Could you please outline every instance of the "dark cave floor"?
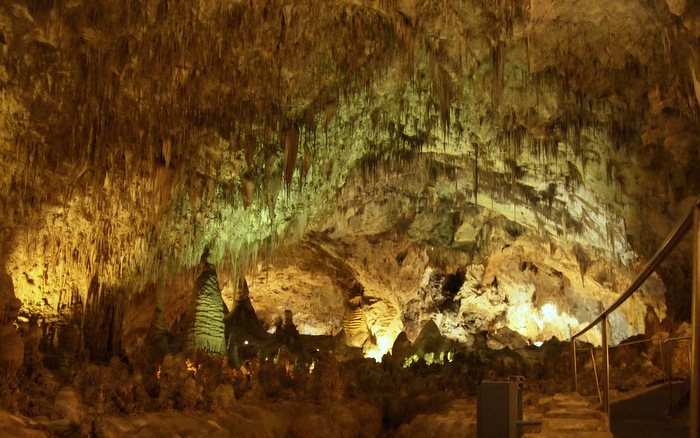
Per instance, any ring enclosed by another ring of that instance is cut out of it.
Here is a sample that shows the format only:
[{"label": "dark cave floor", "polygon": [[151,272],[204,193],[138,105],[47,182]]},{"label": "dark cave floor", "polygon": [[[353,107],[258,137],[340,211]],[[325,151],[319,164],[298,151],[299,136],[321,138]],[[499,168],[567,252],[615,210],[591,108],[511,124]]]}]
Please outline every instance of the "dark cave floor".
[{"label": "dark cave floor", "polygon": [[[616,438],[685,438],[689,436],[687,395],[689,388],[689,381],[674,381],[670,395],[668,383],[660,384],[637,390],[624,396],[611,404],[611,431]],[[669,413],[671,399],[675,408]]]}]

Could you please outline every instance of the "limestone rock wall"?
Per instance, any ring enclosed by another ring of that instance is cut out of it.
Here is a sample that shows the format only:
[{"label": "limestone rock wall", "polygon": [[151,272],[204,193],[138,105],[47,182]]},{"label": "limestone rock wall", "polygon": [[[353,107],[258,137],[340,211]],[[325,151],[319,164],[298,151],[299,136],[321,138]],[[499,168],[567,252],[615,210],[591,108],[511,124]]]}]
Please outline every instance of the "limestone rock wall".
[{"label": "limestone rock wall", "polygon": [[[698,111],[700,83],[699,8],[691,2],[630,0],[561,2],[548,1],[327,1],[197,2],[144,0],[127,4],[118,0],[37,2],[13,0],[0,5],[0,252],[27,314],[59,320],[87,303],[94,278],[100,289],[130,299],[157,282],[168,282],[195,267],[206,249],[234,286],[242,275],[259,272],[280,248],[314,232],[334,241],[333,248],[369,235],[379,243],[390,229],[398,236],[380,259],[396,259],[395,242],[408,242],[403,260],[380,274],[358,255],[348,261],[368,298],[366,319],[385,339],[400,331],[406,304],[427,271],[416,269],[421,264],[453,273],[458,266],[485,265],[506,245],[543,272],[562,272],[565,291],[581,298],[585,312],[557,300],[557,319],[580,322],[595,302],[607,303],[657,247],[700,187]],[[668,289],[669,314],[686,317],[689,269],[683,250],[659,272]],[[621,318],[618,333],[635,332],[647,301],[663,316],[662,287],[655,284]],[[309,317],[309,330],[334,332],[340,308],[335,304],[328,324]],[[330,292],[346,301],[348,288]],[[529,290],[517,298],[526,301],[534,296]],[[537,300],[536,313],[549,303]]]}]

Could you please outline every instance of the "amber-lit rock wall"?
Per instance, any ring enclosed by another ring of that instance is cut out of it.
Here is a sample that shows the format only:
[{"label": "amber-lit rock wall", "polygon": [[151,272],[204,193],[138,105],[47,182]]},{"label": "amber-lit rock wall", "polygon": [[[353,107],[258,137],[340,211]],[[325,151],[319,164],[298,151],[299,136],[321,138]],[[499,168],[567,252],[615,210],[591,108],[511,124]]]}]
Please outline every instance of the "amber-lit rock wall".
[{"label": "amber-lit rock wall", "polygon": [[[278,250],[312,232],[323,237],[327,251],[341,252],[356,284],[349,286],[333,269],[313,281],[294,271],[294,259],[250,288],[269,319],[288,304],[308,330],[335,334],[347,312],[362,304],[370,331],[384,344],[400,330],[416,331],[419,323],[432,318],[461,339],[476,328],[513,326],[533,341],[550,335],[565,336],[564,326],[582,323],[619,293],[660,243],[700,187],[697,118],[700,89],[700,8],[690,2],[601,1],[424,1],[296,2],[80,1],[33,2],[17,0],[0,5],[0,205],[2,255],[25,313],[53,318],[87,303],[90,287],[129,298],[156,282],[167,282],[197,265],[204,252],[228,278],[262,271]],[[616,341],[640,330],[647,303],[665,316],[664,288],[670,313],[683,319],[690,274],[683,251],[659,271],[666,286],[656,279],[616,321]],[[460,269],[478,273],[447,312],[425,307],[432,271],[448,276]],[[470,327],[463,314],[482,313],[482,296],[491,297],[493,317]],[[542,321],[535,327],[521,316],[530,312]],[[314,294],[306,310],[298,296]],[[562,274],[553,284],[542,276]],[[355,299],[360,286],[367,302]]]}]

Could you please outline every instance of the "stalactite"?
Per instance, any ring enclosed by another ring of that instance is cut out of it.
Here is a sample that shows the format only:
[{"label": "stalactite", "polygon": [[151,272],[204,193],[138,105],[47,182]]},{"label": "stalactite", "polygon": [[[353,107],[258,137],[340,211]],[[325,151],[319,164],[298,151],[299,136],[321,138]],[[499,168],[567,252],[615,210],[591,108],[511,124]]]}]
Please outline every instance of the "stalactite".
[{"label": "stalactite", "polygon": [[575,164],[570,161],[567,161],[567,175],[565,179],[566,183],[566,189],[573,192],[577,191],[579,187],[583,185],[583,178],[578,168]]},{"label": "stalactite", "polygon": [[586,272],[590,266],[591,261],[588,255],[585,251],[580,245],[576,244],[574,250],[575,257],[579,267],[582,284],[583,284],[585,280],[585,276]]},{"label": "stalactite", "polygon": [[479,146],[478,141],[472,138],[472,142],[474,146],[474,152],[475,156],[474,163],[474,205],[478,205],[479,178]]},{"label": "stalactite", "polygon": [[292,124],[284,130],[284,145],[285,149],[284,164],[284,172],[287,189],[287,194],[289,195],[290,186],[292,181],[298,154],[299,140],[299,130],[296,124]]},{"label": "stalactite", "polygon": [[494,109],[501,102],[504,84],[504,78],[505,56],[503,52],[506,49],[501,41],[496,41],[492,50],[492,63],[493,73],[492,98]]}]

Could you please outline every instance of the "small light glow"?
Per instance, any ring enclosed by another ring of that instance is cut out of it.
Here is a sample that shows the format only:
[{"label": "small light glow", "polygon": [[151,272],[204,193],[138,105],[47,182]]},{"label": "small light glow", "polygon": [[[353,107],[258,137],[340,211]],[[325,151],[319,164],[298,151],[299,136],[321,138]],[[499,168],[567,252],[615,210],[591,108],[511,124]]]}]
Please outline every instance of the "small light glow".
[{"label": "small light glow", "polygon": [[364,354],[364,358],[371,358],[375,360],[377,362],[381,362],[382,358],[384,354],[378,347],[368,349]]},{"label": "small light glow", "polygon": [[556,323],[560,320],[557,309],[556,305],[552,303],[546,303],[541,307],[540,311],[541,317],[534,315],[532,316],[533,320],[537,323],[540,331],[542,331],[545,323]]},{"label": "small light glow", "polygon": [[405,359],[403,364],[402,366],[403,368],[407,368],[411,366],[414,363],[418,361],[419,357],[419,356],[415,354]]},{"label": "small light glow", "polygon": [[196,377],[196,375],[198,369],[193,362],[188,359],[186,359],[186,364],[188,372],[193,372]]},{"label": "small light glow", "polygon": [[375,345],[365,349],[364,354],[364,358],[372,358],[377,362],[381,362],[385,354],[390,353],[393,346],[394,340],[398,334],[392,338],[391,336],[384,334],[378,334],[374,333],[377,338],[377,345]]},{"label": "small light glow", "polygon": [[244,345],[248,345],[249,343],[246,339],[244,342]]}]

